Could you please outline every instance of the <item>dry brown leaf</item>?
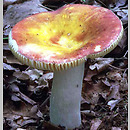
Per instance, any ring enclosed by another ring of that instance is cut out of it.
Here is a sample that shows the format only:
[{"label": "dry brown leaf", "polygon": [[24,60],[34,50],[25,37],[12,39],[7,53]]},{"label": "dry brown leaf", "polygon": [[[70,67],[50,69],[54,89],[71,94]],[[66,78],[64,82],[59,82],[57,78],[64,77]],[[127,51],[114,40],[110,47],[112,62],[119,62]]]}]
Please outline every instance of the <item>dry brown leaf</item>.
[{"label": "dry brown leaf", "polygon": [[6,120],[5,118],[5,122],[4,125],[8,126],[10,128],[14,129],[14,130],[18,128],[19,126],[16,122],[11,119],[7,118]]},{"label": "dry brown leaf", "polygon": [[89,103],[96,105],[100,97],[101,94],[102,96],[102,97],[106,98],[107,94],[108,96],[109,91],[109,87],[104,86],[101,82],[96,83],[98,84],[91,84],[85,83],[83,84],[82,95],[85,100]]},{"label": "dry brown leaf", "polygon": [[8,5],[13,4],[13,3],[17,1],[18,0],[3,0],[4,7],[6,5]]},{"label": "dry brown leaf", "polygon": [[3,43],[3,50],[6,51],[10,51],[8,44],[9,43]]},{"label": "dry brown leaf", "polygon": [[28,75],[30,78],[30,80],[35,81],[33,80],[37,80],[41,77],[39,76],[42,76],[43,72],[42,70],[32,69],[28,70],[23,72]]},{"label": "dry brown leaf", "polygon": [[107,104],[110,108],[110,110],[113,110],[116,105],[122,100],[120,99],[116,99],[118,100],[110,100]]},{"label": "dry brown leaf", "polygon": [[42,77],[40,77],[38,83],[39,87],[40,86],[48,87],[48,81]]},{"label": "dry brown leaf", "polygon": [[[6,84],[11,84],[15,82],[17,82],[16,76],[15,78],[14,76],[10,75],[11,76],[4,77],[4,80]],[[4,76],[5,76],[5,75],[4,74]]]},{"label": "dry brown leaf", "polygon": [[46,130],[63,130],[63,129],[57,126],[52,124],[49,122],[44,121],[43,123],[43,127],[44,126]]},{"label": "dry brown leaf", "polygon": [[42,77],[46,80],[51,80],[53,77],[53,72],[48,72],[50,73],[43,74],[43,76]]},{"label": "dry brown leaf", "polygon": [[21,3],[28,0],[3,0],[3,6],[6,7],[10,5],[18,3],[16,4]]},{"label": "dry brown leaf", "polygon": [[[20,91],[19,87],[15,84],[13,84],[15,83],[11,84],[8,88],[9,91],[11,96],[14,95],[16,100],[19,98],[20,99],[22,100],[20,101],[24,101],[32,105],[35,105],[37,103],[35,101],[31,99]],[[16,97],[17,97],[17,98],[16,99]]]},{"label": "dry brown leaf", "polygon": [[110,87],[110,93],[107,99],[109,100],[112,99],[120,99],[120,91],[119,93],[120,89],[120,86],[118,85],[114,85]]},{"label": "dry brown leaf", "polygon": [[16,118],[13,118],[17,116],[20,117],[17,119],[19,119],[24,116],[29,116],[29,112],[31,108],[32,107],[28,104],[24,104],[24,103],[17,105],[19,104],[14,103],[10,100],[8,98],[8,102],[7,99],[5,103],[4,101],[4,108],[3,106],[4,110],[3,116],[7,118],[12,120],[16,120]]},{"label": "dry brown leaf", "polygon": [[28,77],[30,76],[25,73],[18,71],[20,72],[14,72],[13,75],[14,76],[18,79],[23,80],[29,80],[30,78]]},{"label": "dry brown leaf", "polygon": [[114,58],[95,58],[95,62],[97,62],[93,65],[91,65],[88,67],[92,70],[97,69],[98,72],[100,72],[108,68],[110,63],[111,65],[114,61]]},{"label": "dry brown leaf", "polygon": [[117,6],[111,5],[111,10],[116,13],[119,18],[120,16],[121,22],[122,20],[124,26],[124,24],[128,24],[128,1],[126,0],[116,0],[115,5]]},{"label": "dry brown leaf", "polygon": [[37,123],[37,121],[33,119],[27,119],[29,120],[25,120],[20,123],[21,127],[23,127],[27,125],[31,125],[32,124],[33,125]]},{"label": "dry brown leaf", "polygon": [[3,56],[4,62],[4,63],[15,64],[24,65],[16,58],[15,57],[10,50],[9,45],[8,47],[8,43],[3,43],[3,47],[4,53],[3,52],[4,58]]},{"label": "dry brown leaf", "polygon": [[98,74],[97,70],[96,69],[94,70],[88,69],[85,76],[84,81],[88,81],[86,82],[92,81],[92,77]]},{"label": "dry brown leaf", "polygon": [[128,90],[128,83],[127,78],[122,78],[122,79],[120,83],[120,89],[121,91],[125,91]]},{"label": "dry brown leaf", "polygon": [[111,86],[110,82],[109,82],[108,78],[103,79],[101,80],[103,84],[109,87]]},{"label": "dry brown leaf", "polygon": [[16,96],[12,94],[11,96],[11,100],[15,102],[20,102],[22,100]]},{"label": "dry brown leaf", "polygon": [[95,63],[90,62],[89,64],[90,64],[85,76],[84,80],[90,82],[88,81],[92,81],[92,79],[95,75],[96,76],[101,72],[107,69],[108,67],[109,69],[109,64],[111,64],[115,61],[114,60],[113,58],[94,58],[96,59],[92,61]]},{"label": "dry brown leaf", "polygon": [[15,129],[18,130],[25,130],[27,129],[20,128]]},{"label": "dry brown leaf", "polygon": [[81,98],[81,110],[90,110],[91,104],[88,102],[82,97]]},{"label": "dry brown leaf", "polygon": [[122,79],[121,72],[118,70],[113,70],[108,72],[107,71],[106,75],[108,79],[116,81],[120,81]]},{"label": "dry brown leaf", "polygon": [[3,56],[4,60],[4,63],[12,64],[13,65],[14,64],[23,65],[18,59],[14,57],[15,56],[11,53],[10,49],[9,51],[4,51],[4,58]]},{"label": "dry brown leaf", "polygon": [[19,69],[12,67],[12,66],[5,63],[3,63],[3,69],[6,70],[13,71],[17,71],[15,72],[19,71]]},{"label": "dry brown leaf", "polygon": [[4,59],[6,63],[14,65],[12,64],[24,65],[22,63],[11,54],[9,55],[4,56],[5,59]]},{"label": "dry brown leaf", "polygon": [[98,129],[102,122],[100,119],[96,118],[92,120],[91,123],[90,130],[98,130]]},{"label": "dry brown leaf", "polygon": [[30,0],[19,4],[9,5],[5,13],[4,14],[3,19],[4,35],[6,35],[6,37],[9,33],[12,27],[17,23],[28,16],[38,13],[42,12],[47,11],[46,9],[40,6],[41,5],[39,1],[40,0]]},{"label": "dry brown leaf", "polygon": [[84,110],[80,112],[82,113],[80,114],[86,114],[84,115],[91,117],[89,116],[94,117],[96,116],[94,115],[96,115],[94,111],[88,110]]},{"label": "dry brown leaf", "polygon": [[119,127],[112,127],[112,130],[123,130]]}]

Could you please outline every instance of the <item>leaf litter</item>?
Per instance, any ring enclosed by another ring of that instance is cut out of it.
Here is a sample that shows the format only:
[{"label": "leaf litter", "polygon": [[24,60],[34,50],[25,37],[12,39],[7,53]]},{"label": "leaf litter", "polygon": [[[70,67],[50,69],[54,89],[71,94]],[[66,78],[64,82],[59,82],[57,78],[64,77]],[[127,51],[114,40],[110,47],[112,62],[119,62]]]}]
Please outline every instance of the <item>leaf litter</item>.
[{"label": "leaf litter", "polygon": [[[124,1],[118,0],[106,1],[108,0],[95,0],[91,1],[85,0],[77,0],[72,3],[90,4],[96,6],[102,6],[110,9],[122,20],[124,28],[124,35],[121,41],[117,47],[110,53],[103,58],[97,58],[93,60],[88,59],[86,62],[88,64],[85,68],[85,74],[84,76],[82,93],[81,108],[82,126],[79,128],[75,128],[75,130],[111,130],[128,130],[128,116],[127,118],[128,111],[128,48],[128,36],[127,38],[128,30],[128,2],[125,0]],[[4,115],[3,119],[4,129],[15,129],[19,130],[30,129],[35,129],[50,130],[54,129],[59,130],[63,130],[65,127],[58,126],[54,126],[49,123],[49,102],[51,91],[53,76],[53,72],[47,71],[43,71],[31,68],[24,65],[17,60],[12,54],[8,47],[8,43],[7,39],[4,39],[3,48],[4,53],[3,60],[3,73],[4,73],[3,77],[4,85],[3,83],[4,105]],[[19,21],[24,18],[35,13],[50,10],[55,8],[52,7],[58,8],[67,3],[73,2],[71,0],[67,0],[60,2],[52,1],[54,2],[41,0],[40,2],[36,1],[26,0],[22,2],[18,0],[18,1],[7,3],[5,3],[4,10],[4,37],[8,36],[8,33],[13,26]],[[24,10],[20,11],[24,7],[29,7]],[[30,5],[32,1],[34,9]],[[15,14],[15,17],[11,16]],[[47,8],[42,8],[45,6]]]}]

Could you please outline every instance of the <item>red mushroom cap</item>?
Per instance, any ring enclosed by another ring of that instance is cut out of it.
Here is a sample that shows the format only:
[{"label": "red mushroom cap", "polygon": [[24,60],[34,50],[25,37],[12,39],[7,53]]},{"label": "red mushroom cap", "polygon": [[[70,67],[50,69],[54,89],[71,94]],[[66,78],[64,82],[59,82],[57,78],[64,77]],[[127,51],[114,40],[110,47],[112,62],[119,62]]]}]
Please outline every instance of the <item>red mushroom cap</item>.
[{"label": "red mushroom cap", "polygon": [[111,11],[105,8],[101,7],[96,7],[88,5],[76,4],[67,5],[55,11],[45,12],[36,14],[26,18],[15,25],[12,30],[9,37],[9,45],[14,55],[24,63],[31,66],[39,69],[62,70],[72,66],[76,66],[85,61],[86,58],[93,58],[103,56],[108,53],[115,48],[121,38],[123,33],[123,29],[122,24],[118,17]]}]

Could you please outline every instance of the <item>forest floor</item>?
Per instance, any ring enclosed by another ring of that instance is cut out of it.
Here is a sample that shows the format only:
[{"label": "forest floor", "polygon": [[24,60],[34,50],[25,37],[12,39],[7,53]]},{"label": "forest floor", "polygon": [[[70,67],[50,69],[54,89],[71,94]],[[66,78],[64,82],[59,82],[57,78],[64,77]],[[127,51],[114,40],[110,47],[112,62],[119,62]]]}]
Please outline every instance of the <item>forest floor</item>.
[{"label": "forest floor", "polygon": [[84,76],[82,93],[81,110],[82,126],[79,128],[75,128],[75,130],[128,130],[128,0],[110,0],[112,1],[104,0],[63,0],[62,2],[58,0],[41,0],[40,2],[37,0],[23,0],[25,1],[17,0],[10,0],[10,2],[5,0],[4,2],[3,15],[4,13],[3,30],[3,71],[3,91],[4,103],[3,122],[4,130],[19,130],[19,128],[29,130],[63,130],[66,128],[59,126],[55,126],[49,123],[49,104],[51,92],[52,83],[53,79],[53,71],[38,70],[24,65],[17,60],[13,55],[10,50],[8,46],[8,36],[9,32],[14,25],[21,20],[26,17],[33,14],[45,11],[55,10],[66,4],[72,3],[75,4],[87,4],[104,7],[110,9],[119,17],[123,24],[124,29],[124,33],[122,39],[114,50],[102,58],[97,58],[92,60],[88,59],[85,64],[85,69]]}]

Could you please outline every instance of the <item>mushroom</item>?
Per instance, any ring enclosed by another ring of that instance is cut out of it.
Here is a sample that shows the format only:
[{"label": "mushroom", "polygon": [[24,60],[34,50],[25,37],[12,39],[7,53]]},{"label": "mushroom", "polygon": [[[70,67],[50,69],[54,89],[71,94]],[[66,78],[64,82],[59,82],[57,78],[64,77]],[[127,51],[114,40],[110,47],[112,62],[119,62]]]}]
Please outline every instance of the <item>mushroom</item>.
[{"label": "mushroom", "polygon": [[23,63],[32,67],[39,69],[46,70],[50,70],[54,71],[54,75],[50,101],[50,120],[52,124],[64,126],[68,129],[72,129],[81,126],[80,104],[81,98],[82,84],[84,72],[84,64],[87,58],[93,58],[100,57],[105,55],[115,48],[121,38],[123,34],[123,29],[122,24],[118,17],[111,11],[105,8],[101,7],[96,7],[88,5],[76,4],[70,4],[72,5],[67,5],[55,11],[45,12],[36,14],[26,18],[15,25],[11,31],[9,35],[9,46],[13,54]]}]

